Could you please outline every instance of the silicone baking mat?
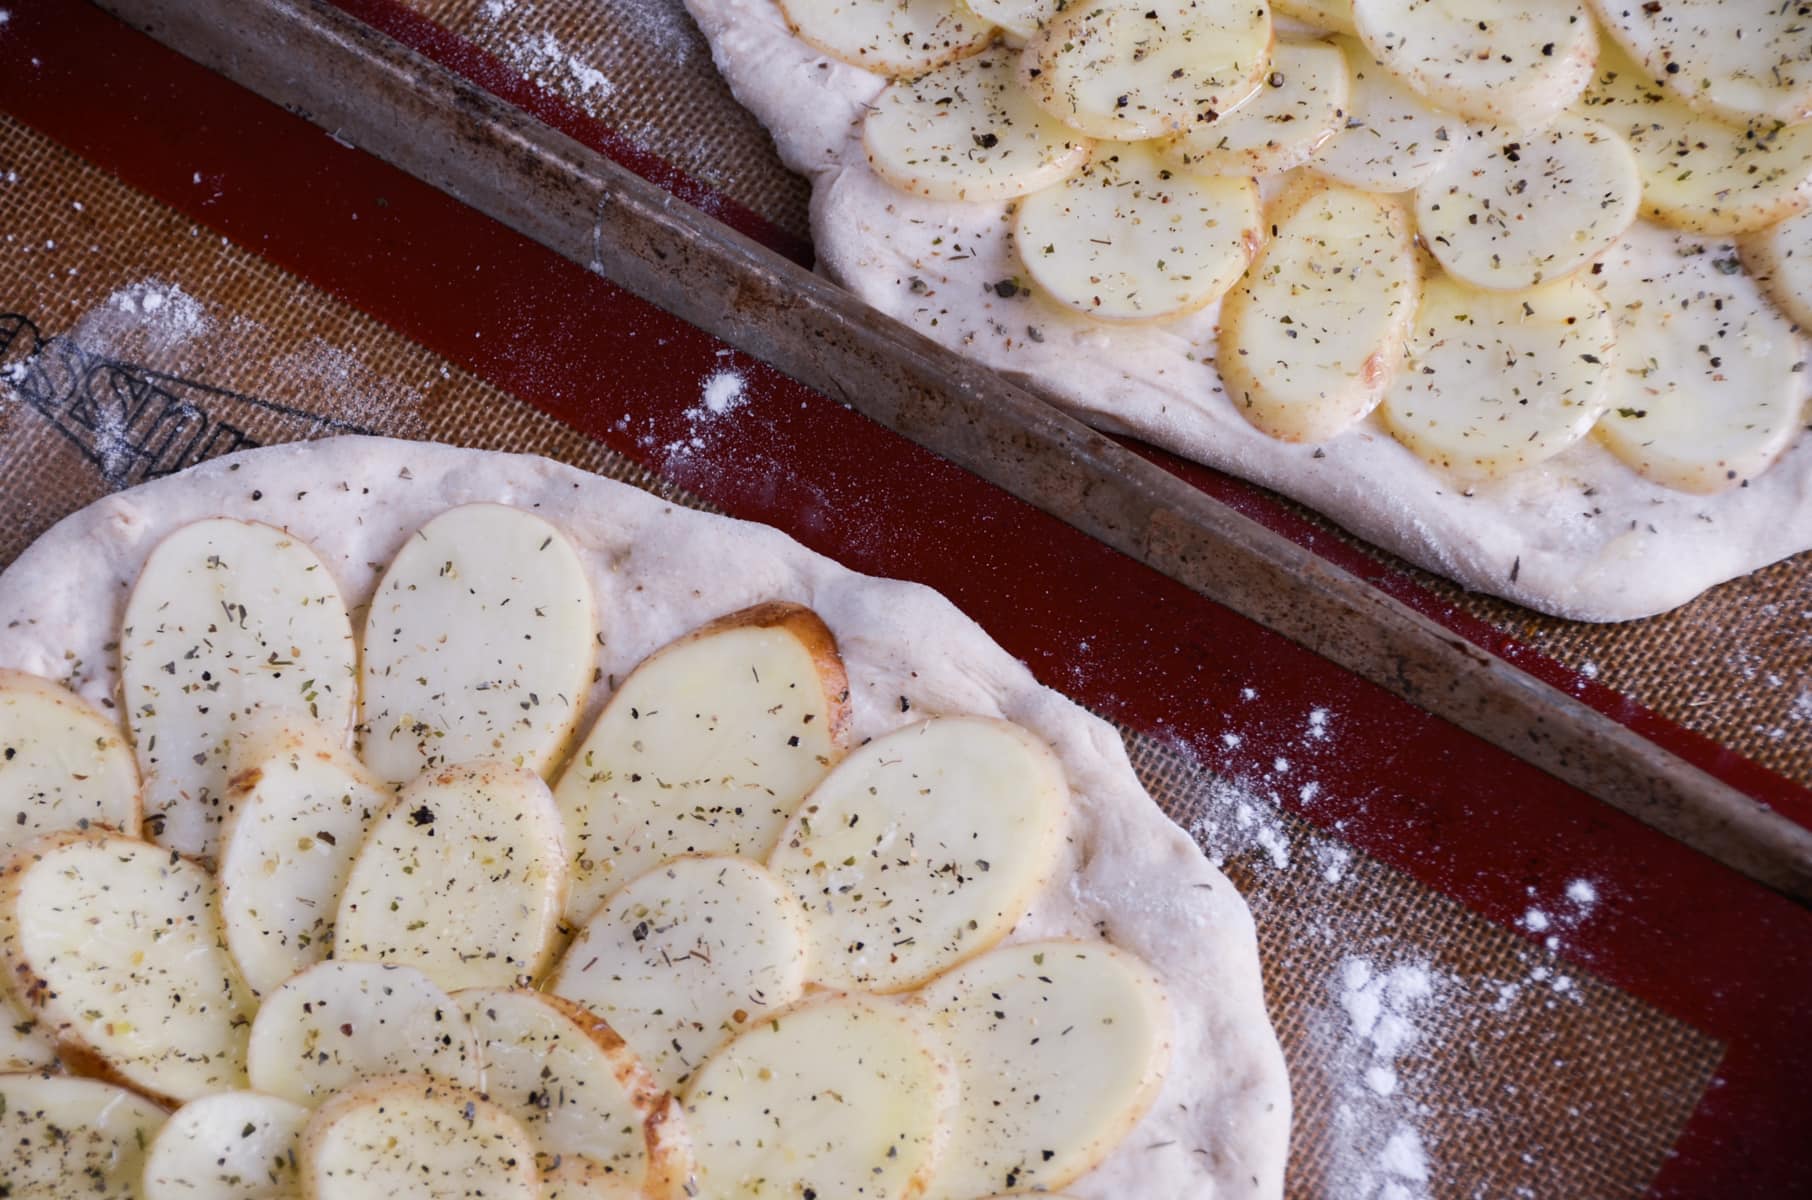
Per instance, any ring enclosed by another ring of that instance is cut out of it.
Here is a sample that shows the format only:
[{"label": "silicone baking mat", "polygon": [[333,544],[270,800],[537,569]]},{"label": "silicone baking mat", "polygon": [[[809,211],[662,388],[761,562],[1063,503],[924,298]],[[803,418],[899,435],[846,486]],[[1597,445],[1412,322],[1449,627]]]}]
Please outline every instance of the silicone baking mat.
[{"label": "silicone baking mat", "polygon": [[0,266],[0,560],[7,560],[59,516],[105,492],[247,444],[362,430],[547,454],[698,505],[769,522],[858,569],[920,580],[944,591],[1050,683],[1120,723],[1152,793],[1235,876],[1259,918],[1271,1006],[1291,1062],[1297,1106],[1290,1190],[1297,1197],[1795,1195],[1812,1190],[1812,1117],[1798,1097],[1812,1059],[1812,915],[1123,558],[70,0],[15,3],[0,39]]}]

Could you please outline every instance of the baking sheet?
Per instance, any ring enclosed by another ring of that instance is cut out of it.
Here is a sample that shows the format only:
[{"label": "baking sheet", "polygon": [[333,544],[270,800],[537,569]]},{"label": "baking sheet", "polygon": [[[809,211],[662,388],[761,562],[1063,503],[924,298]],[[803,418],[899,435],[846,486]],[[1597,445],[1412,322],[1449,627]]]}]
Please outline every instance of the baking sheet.
[{"label": "baking sheet", "polygon": [[[1656,1174],[1728,1049],[1725,1044],[1582,965],[1600,929],[1631,901],[1627,886],[1584,862],[1577,880],[1547,872],[1528,909],[1548,922],[1540,932],[1480,916],[1351,844],[1284,811],[1283,795],[1331,811],[1378,802],[1353,778],[1355,752],[1379,748],[1364,718],[1379,700],[1336,672],[1323,679],[1325,704],[1298,706],[1296,720],[1241,716],[1305,681],[1268,678],[1232,647],[1192,647],[1222,663],[1244,662],[1240,683],[1201,680],[1201,692],[1166,696],[1162,708],[1211,703],[1211,681],[1230,709],[1220,737],[1235,739],[1218,770],[1203,768],[1199,742],[1150,721],[1129,742],[1142,775],[1167,809],[1221,857],[1252,900],[1260,922],[1272,1005],[1292,1064],[1299,1108],[1292,1170],[1292,1195],[1641,1195]],[[778,411],[805,401],[783,380],[657,313],[633,321],[599,320],[593,332],[621,346],[625,360],[668,364],[667,375],[591,379],[583,405],[618,427],[665,480],[181,212],[143,195],[14,120],[0,120],[0,473],[6,559],[62,513],[120,486],[241,444],[324,434],[349,428],[540,452],[695,503],[726,466],[771,476],[774,492],[797,492],[800,482],[779,453],[763,453]],[[870,570],[964,546],[976,512],[955,501],[853,513],[845,497],[819,515],[809,505],[786,504],[799,533]],[[485,280],[483,270],[450,308],[491,299],[490,318],[473,334],[511,340],[494,358],[540,393],[574,386],[560,375],[559,346],[516,324],[507,289]],[[1108,634],[1045,649],[1059,667],[1054,683],[1124,721],[1126,663],[1091,661]],[[195,214],[228,204],[255,165],[196,154],[189,175]],[[1034,622],[1041,607],[1065,604],[1064,590],[1035,577],[1001,581],[1006,603]],[[900,444],[874,470],[966,495]],[[347,190],[342,220],[382,221],[404,192]],[[1075,555],[1094,546],[1054,523],[1035,525],[1037,538],[1064,538]],[[347,152],[324,138],[315,143],[326,172]],[[1501,769],[1500,756],[1477,744],[1480,766]],[[396,247],[389,271],[407,273],[414,263]],[[1569,897],[1574,881],[1594,889],[1591,902]],[[335,252],[365,251],[349,237]]]}]

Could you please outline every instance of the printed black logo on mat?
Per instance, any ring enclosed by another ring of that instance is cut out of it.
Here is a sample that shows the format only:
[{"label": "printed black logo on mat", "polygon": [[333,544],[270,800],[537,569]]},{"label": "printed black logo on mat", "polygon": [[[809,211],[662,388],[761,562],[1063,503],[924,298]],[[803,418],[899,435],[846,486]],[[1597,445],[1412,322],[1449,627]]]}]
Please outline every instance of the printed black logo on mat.
[{"label": "printed black logo on mat", "polygon": [[118,489],[173,473],[208,459],[263,444],[245,431],[253,425],[273,441],[300,440],[329,434],[372,432],[354,424],[168,374],[86,350],[65,336],[44,337],[32,319],[17,313],[0,313],[0,388],[10,387],[98,467],[109,487]]}]

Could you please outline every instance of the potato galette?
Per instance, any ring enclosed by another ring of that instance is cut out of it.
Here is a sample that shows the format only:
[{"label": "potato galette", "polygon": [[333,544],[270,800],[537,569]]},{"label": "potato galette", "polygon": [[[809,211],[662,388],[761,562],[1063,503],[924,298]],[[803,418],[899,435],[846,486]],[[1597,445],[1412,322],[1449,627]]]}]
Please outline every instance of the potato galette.
[{"label": "potato galette", "polygon": [[[980,1197],[1026,1191],[1114,1194],[1127,1179],[1182,1197],[1221,1161],[1276,1190],[1281,1079],[1246,962],[1214,945],[1249,929],[1207,928],[1183,975],[1154,962],[1146,905],[1223,921],[1238,900],[1108,894],[1090,856],[1158,857],[1143,886],[1226,889],[1173,828],[1144,846],[1150,816],[1093,779],[1039,711],[940,693],[978,663],[946,664],[938,633],[970,634],[945,617],[885,671],[872,670],[875,645],[901,641],[879,608],[853,627],[836,570],[809,563],[831,621],[797,599],[797,562],[756,602],[671,634],[710,600],[649,593],[694,577],[658,563],[671,545],[632,538],[627,556],[599,554],[595,509],[546,503],[566,485],[641,523],[658,502],[546,464],[477,456],[536,487],[451,488],[443,451],[364,440],[263,453],[126,494],[72,520],[118,539],[121,513],[158,513],[115,566],[126,593],[106,666],[74,679],[99,705],[33,673],[0,675],[1,951],[6,967],[6,1194],[61,1196],[75,1179],[97,1194],[165,1197]],[[345,471],[337,518],[393,530],[365,588],[346,563],[370,545],[308,518],[307,487],[285,514],[219,503],[241,466],[275,496],[312,460]],[[58,638],[14,587],[46,562],[72,584],[82,568],[48,556],[93,536],[65,527],[0,579],[0,605],[13,604],[4,660],[42,669]],[[1207,1164],[1182,1173],[1127,1137],[1142,1122],[1189,1130]],[[666,509],[704,539],[742,561],[742,526]],[[884,723],[872,700],[909,663],[935,690],[894,694]],[[383,485],[410,500],[388,508],[352,484],[401,464]],[[775,538],[776,565],[810,556]]]},{"label": "potato galette", "polygon": [[1465,584],[1570,616],[1615,620],[1669,608],[1715,582],[1812,546],[1807,356],[1812,178],[1812,41],[1803,4],[1735,9],[1706,0],[1135,0],[688,0],[733,91],[770,129],[787,164],[813,180],[812,227],[820,267],[873,305],[960,352],[1028,381],[1097,426],[1137,436],[1300,498],[1369,539]]}]

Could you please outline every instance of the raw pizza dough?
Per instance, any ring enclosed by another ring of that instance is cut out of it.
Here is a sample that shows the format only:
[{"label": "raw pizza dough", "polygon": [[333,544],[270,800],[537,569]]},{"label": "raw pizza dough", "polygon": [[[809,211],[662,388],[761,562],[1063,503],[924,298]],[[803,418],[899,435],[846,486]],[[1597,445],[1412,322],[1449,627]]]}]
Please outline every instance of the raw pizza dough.
[{"label": "raw pizza dough", "polygon": [[[1812,548],[1812,435],[1803,429],[1781,459],[1744,487],[1709,497],[1672,491],[1640,478],[1591,438],[1508,480],[1471,485],[1440,474],[1385,432],[1376,414],[1323,445],[1279,443],[1256,430],[1235,411],[1211,362],[1219,304],[1175,320],[1147,325],[1106,326],[1020,291],[1004,300],[990,290],[995,282],[1025,275],[1009,241],[1010,209],[1005,203],[952,204],[897,191],[870,170],[861,141],[861,120],[887,80],[824,57],[789,32],[774,0],[686,0],[735,95],[771,132],[784,162],[812,182],[812,227],[820,269],[880,311],[1046,395],[1093,426],[1138,437],[1287,494],[1377,545],[1464,585],[1561,616],[1597,622],[1638,618],[1679,606],[1710,586]],[[1694,239],[1722,258],[1736,253],[1728,239]]]},{"label": "raw pizza dough", "polygon": [[608,689],[651,651],[718,616],[764,601],[789,600],[814,608],[836,635],[852,687],[852,745],[938,712],[1005,717],[1047,739],[1062,760],[1073,792],[1071,836],[1063,867],[1008,942],[1102,933],[1158,969],[1176,1014],[1175,1055],[1162,1092],[1144,1120],[1095,1171],[1065,1191],[1079,1199],[1205,1200],[1281,1196],[1291,1101],[1282,1055],[1265,1012],[1253,923],[1239,894],[1141,789],[1115,730],[1036,680],[950,603],[923,586],[857,575],[769,528],[681,509],[636,489],[539,458],[372,438],[343,438],[236,454],[103,499],[57,524],[0,576],[0,665],[65,681],[94,702],[111,704],[118,684],[114,643],[129,586],[158,540],[190,521],[225,514],[275,524],[308,541],[333,571],[348,607],[357,614],[402,541],[429,518],[455,505],[489,500],[533,510],[562,527],[584,560],[603,626],[600,673],[581,720],[589,727]]}]

